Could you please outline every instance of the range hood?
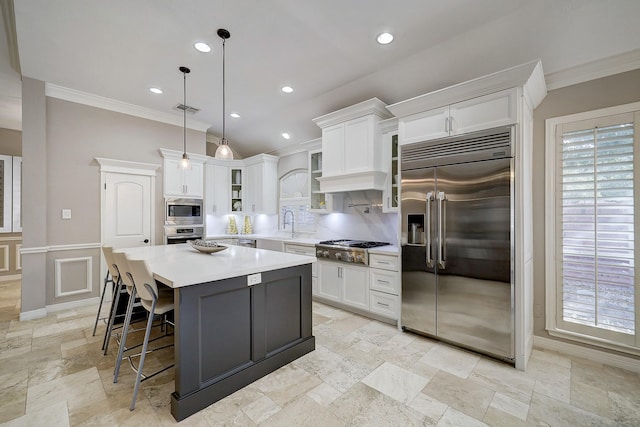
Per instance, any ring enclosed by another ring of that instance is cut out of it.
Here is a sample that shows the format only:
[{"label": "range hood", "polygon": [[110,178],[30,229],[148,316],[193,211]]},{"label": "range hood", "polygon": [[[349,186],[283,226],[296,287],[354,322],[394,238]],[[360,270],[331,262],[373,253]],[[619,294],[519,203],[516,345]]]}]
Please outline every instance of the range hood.
[{"label": "range hood", "polygon": [[322,155],[323,161],[322,176],[314,178],[320,182],[320,191],[324,193],[331,193],[367,190],[384,190],[387,177],[388,163],[383,157],[382,138],[379,121],[392,117],[391,113],[386,109],[386,104],[377,98],[373,98],[317,118],[312,120],[322,129]]}]

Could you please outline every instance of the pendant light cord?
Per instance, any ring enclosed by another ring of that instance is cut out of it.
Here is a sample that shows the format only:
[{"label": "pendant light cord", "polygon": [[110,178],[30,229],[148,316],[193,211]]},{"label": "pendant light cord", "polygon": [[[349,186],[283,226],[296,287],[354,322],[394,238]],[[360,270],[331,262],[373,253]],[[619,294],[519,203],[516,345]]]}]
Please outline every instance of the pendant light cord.
[{"label": "pendant light cord", "polygon": [[223,89],[222,93],[223,113],[223,117],[222,140],[226,144],[225,132],[226,113],[226,109],[225,86],[226,86],[225,79],[225,56],[226,58],[225,50],[226,38],[223,38],[222,50],[223,50],[222,73],[222,77]]},{"label": "pendant light cord", "polygon": [[186,107],[187,109],[186,100],[186,71],[183,71],[183,107],[184,105],[183,112],[183,154],[186,154]]}]

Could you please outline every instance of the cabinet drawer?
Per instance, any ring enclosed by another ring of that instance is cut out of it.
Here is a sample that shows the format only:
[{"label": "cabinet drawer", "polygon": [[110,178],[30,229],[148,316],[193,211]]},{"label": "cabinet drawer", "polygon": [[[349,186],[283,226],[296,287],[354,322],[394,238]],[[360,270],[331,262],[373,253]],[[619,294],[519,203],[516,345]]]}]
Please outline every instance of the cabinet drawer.
[{"label": "cabinet drawer", "polygon": [[399,271],[398,256],[393,255],[369,254],[369,267],[382,269],[394,271]]},{"label": "cabinet drawer", "polygon": [[398,296],[388,294],[372,290],[370,290],[370,311],[383,316],[394,319],[398,319]]},{"label": "cabinet drawer", "polygon": [[[316,253],[315,246],[309,246],[296,244],[284,243],[284,252],[289,253],[295,254],[315,257]],[[315,261],[312,265],[312,277],[317,277],[317,264]]]},{"label": "cabinet drawer", "polygon": [[315,246],[310,246],[295,244],[285,243],[285,252],[290,253],[315,257],[316,253]]},{"label": "cabinet drawer", "polygon": [[399,295],[399,273],[385,270],[374,269],[372,268],[368,271],[370,271],[370,287],[371,289],[395,295]]}]

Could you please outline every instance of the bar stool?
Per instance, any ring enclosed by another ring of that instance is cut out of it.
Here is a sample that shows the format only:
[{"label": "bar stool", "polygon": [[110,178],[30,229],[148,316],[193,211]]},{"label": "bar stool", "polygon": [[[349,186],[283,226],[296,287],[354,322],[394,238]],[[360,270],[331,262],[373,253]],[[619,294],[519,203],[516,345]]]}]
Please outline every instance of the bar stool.
[{"label": "bar stool", "polygon": [[122,316],[117,314],[117,310],[121,296],[123,292],[123,274],[120,272],[116,258],[116,254],[113,252],[113,248],[109,247],[105,252],[109,257],[108,261],[109,261],[112,269],[118,279],[116,283],[113,302],[112,303],[112,307],[104,337],[102,346],[103,354],[106,355],[108,351],[109,344],[114,327],[115,321],[117,317]]},{"label": "bar stool", "polygon": [[106,275],[104,279],[104,284],[95,321],[92,336],[95,336],[97,327],[99,320],[110,319],[110,316],[100,318],[102,307],[108,284],[111,283],[113,288],[115,288],[115,284],[118,279],[118,275],[116,270],[113,264],[112,258],[112,254],[113,248],[109,246],[102,246],[102,250],[105,260],[107,267],[107,271]]},{"label": "bar stool", "polygon": [[[136,400],[141,382],[154,376],[174,366],[173,364],[153,373],[150,375],[144,375],[143,370],[145,359],[147,352],[151,329],[154,317],[157,315],[165,315],[174,309],[173,293],[163,292],[159,293],[156,282],[145,260],[134,260],[128,259],[129,273],[129,279],[133,282],[136,294],[139,295],[142,305],[149,313],[142,349],[139,362],[137,368],[134,368],[137,374],[130,410],[134,410]],[[132,366],[131,358],[138,355],[133,355],[128,358]],[[166,348],[166,345],[159,348]]]}]

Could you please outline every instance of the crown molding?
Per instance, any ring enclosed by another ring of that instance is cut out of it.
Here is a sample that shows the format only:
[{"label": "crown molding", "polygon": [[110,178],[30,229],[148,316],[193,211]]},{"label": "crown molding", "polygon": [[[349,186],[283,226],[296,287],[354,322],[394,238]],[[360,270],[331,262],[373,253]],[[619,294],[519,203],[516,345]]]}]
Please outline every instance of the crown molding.
[{"label": "crown molding", "polygon": [[548,90],[552,90],[620,73],[633,70],[640,68],[640,49],[636,49],[631,51],[590,62],[566,69],[551,73],[545,75],[546,85]]},{"label": "crown molding", "polygon": [[[76,90],[45,82],[45,92],[46,96],[90,106],[120,113],[164,123],[182,127],[183,125],[183,118],[179,116],[150,109],[92,94]],[[205,132],[211,126],[209,124],[187,118],[187,128],[198,131]]]},{"label": "crown molding", "polygon": [[4,1],[0,3],[0,14],[2,14],[7,42],[9,61],[11,68],[19,74],[21,74],[21,70],[17,40],[17,35],[15,21],[15,10],[13,1]]}]

